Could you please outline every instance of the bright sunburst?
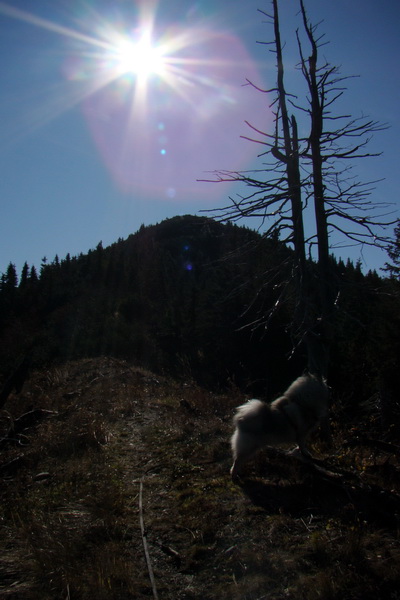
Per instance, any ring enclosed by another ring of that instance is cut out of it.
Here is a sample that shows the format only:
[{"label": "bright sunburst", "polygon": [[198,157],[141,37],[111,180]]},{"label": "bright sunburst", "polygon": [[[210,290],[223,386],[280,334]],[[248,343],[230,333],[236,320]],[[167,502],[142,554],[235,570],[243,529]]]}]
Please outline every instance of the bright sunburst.
[{"label": "bright sunburst", "polygon": [[[255,94],[247,97],[243,84],[246,77],[255,80],[258,74],[253,61],[238,37],[215,28],[215,18],[193,20],[194,14],[182,0],[182,18],[179,22],[168,19],[168,9],[160,16],[160,4],[154,0],[138,0],[108,12],[96,11],[94,2],[76,3],[82,7],[68,17],[64,13],[59,20],[49,18],[18,9],[0,0],[0,13],[58,36],[65,42],[56,49],[60,59],[57,93],[52,95],[43,89],[44,103],[35,107],[38,125],[48,122],[76,105],[80,106],[102,159],[120,188],[125,192],[171,199],[195,195],[196,181],[207,171],[227,168],[240,169],[251,153],[238,143],[245,119],[264,110],[264,98]],[[53,78],[49,83],[49,89],[55,89]]]},{"label": "bright sunburst", "polygon": [[154,74],[158,75],[162,75],[165,69],[166,61],[163,50],[160,46],[155,45],[152,39],[150,30],[145,30],[137,40],[130,38],[122,38],[116,45],[115,52],[115,56],[117,63],[117,68],[122,74],[127,73],[131,73],[141,78],[147,78]]}]

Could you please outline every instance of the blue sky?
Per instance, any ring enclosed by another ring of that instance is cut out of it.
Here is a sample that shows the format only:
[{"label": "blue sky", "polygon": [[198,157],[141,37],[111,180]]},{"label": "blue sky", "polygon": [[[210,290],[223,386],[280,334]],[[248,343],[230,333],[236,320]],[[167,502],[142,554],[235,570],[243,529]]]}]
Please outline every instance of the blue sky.
[{"label": "blue sky", "polygon": [[[267,130],[272,126],[267,96],[243,85],[247,77],[263,88],[275,85],[275,57],[257,42],[272,39],[271,29],[257,9],[270,10],[270,0],[216,1],[162,0],[151,2],[85,0],[15,0],[11,3],[0,2],[0,121],[3,127],[0,139],[0,272],[4,272],[11,260],[20,272],[24,261],[39,268],[42,257],[53,259],[86,252],[101,240],[105,246],[138,230],[141,224],[152,224],[178,214],[195,213],[227,204],[228,195],[235,195],[235,186],[198,182],[214,169],[244,169],[261,165],[256,159],[259,148],[239,137],[247,133],[245,118]],[[347,82],[348,89],[337,110],[357,117],[364,114],[391,127],[375,135],[369,150],[383,152],[382,157],[364,160],[356,169],[361,180],[380,180],[370,199],[393,202],[398,215],[399,198],[397,186],[399,123],[400,4],[393,0],[305,0],[311,22],[323,21],[319,28],[329,42],[323,52],[331,64],[340,65],[342,74],[360,76]],[[128,39],[143,40],[144,24],[153,23],[153,41],[163,52],[164,59],[149,73],[136,71],[147,49],[141,46],[141,57],[127,64],[124,45]],[[297,1],[283,0],[281,4],[282,37],[286,43],[288,91],[297,90],[299,74],[293,67],[297,61],[293,36],[296,24]],[[382,251],[356,248],[337,249],[337,255],[363,261],[364,268],[379,268],[388,258]]]}]

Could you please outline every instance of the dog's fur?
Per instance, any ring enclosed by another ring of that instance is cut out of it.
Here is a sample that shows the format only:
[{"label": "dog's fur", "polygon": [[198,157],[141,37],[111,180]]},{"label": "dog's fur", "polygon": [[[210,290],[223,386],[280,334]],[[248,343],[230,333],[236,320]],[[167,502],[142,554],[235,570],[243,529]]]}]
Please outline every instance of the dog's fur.
[{"label": "dog's fur", "polygon": [[232,452],[234,461],[231,470],[231,474],[234,479],[238,476],[244,462],[260,448],[265,445],[275,446],[275,445],[296,443],[304,456],[311,456],[305,445],[307,436],[328,416],[329,389],[325,381],[310,375],[305,375],[295,380],[283,395],[270,404],[254,399],[238,407],[234,419],[236,429],[231,439]]}]

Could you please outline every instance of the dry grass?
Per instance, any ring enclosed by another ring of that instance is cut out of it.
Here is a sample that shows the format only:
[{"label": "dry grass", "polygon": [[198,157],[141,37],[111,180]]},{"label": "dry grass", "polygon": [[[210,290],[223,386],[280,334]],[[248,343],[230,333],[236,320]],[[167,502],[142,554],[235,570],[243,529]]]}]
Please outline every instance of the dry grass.
[{"label": "dry grass", "polygon": [[140,531],[138,502],[139,482],[143,481],[143,516],[159,599],[291,600],[372,599],[398,600],[400,551],[398,541],[399,494],[398,457],[375,449],[348,445],[350,427],[334,424],[335,452],[324,451],[317,443],[314,451],[324,458],[322,473],[294,459],[266,450],[249,466],[248,475],[240,487],[232,484],[229,477],[229,440],[232,409],[243,400],[235,389],[225,396],[216,396],[193,385],[169,381],[110,358],[74,362],[34,375],[20,397],[11,397],[2,418],[3,427],[32,407],[53,412],[15,438],[17,442],[4,445],[0,459],[1,494],[0,573],[0,596],[14,600],[53,599],[135,599],[152,597]]}]

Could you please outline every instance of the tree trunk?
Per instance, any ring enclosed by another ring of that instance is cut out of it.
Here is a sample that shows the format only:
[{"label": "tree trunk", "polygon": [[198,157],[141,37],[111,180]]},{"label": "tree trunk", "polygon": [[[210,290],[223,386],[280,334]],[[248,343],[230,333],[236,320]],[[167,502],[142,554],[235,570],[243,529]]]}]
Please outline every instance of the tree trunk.
[{"label": "tree trunk", "polygon": [[[329,252],[329,236],[325,200],[325,191],[323,175],[323,160],[321,148],[321,138],[323,131],[323,113],[324,91],[317,83],[317,70],[318,50],[312,29],[308,23],[303,0],[300,3],[304,26],[312,48],[312,53],[308,60],[308,68],[306,77],[310,93],[311,111],[311,131],[309,140],[311,151],[314,200],[314,208],[317,236],[318,258],[318,289],[320,321],[316,330],[311,332],[309,343],[312,347],[313,360],[319,375],[326,377],[329,363],[329,349],[332,338],[332,322],[335,298]],[[305,60],[302,69],[306,69]]]}]

